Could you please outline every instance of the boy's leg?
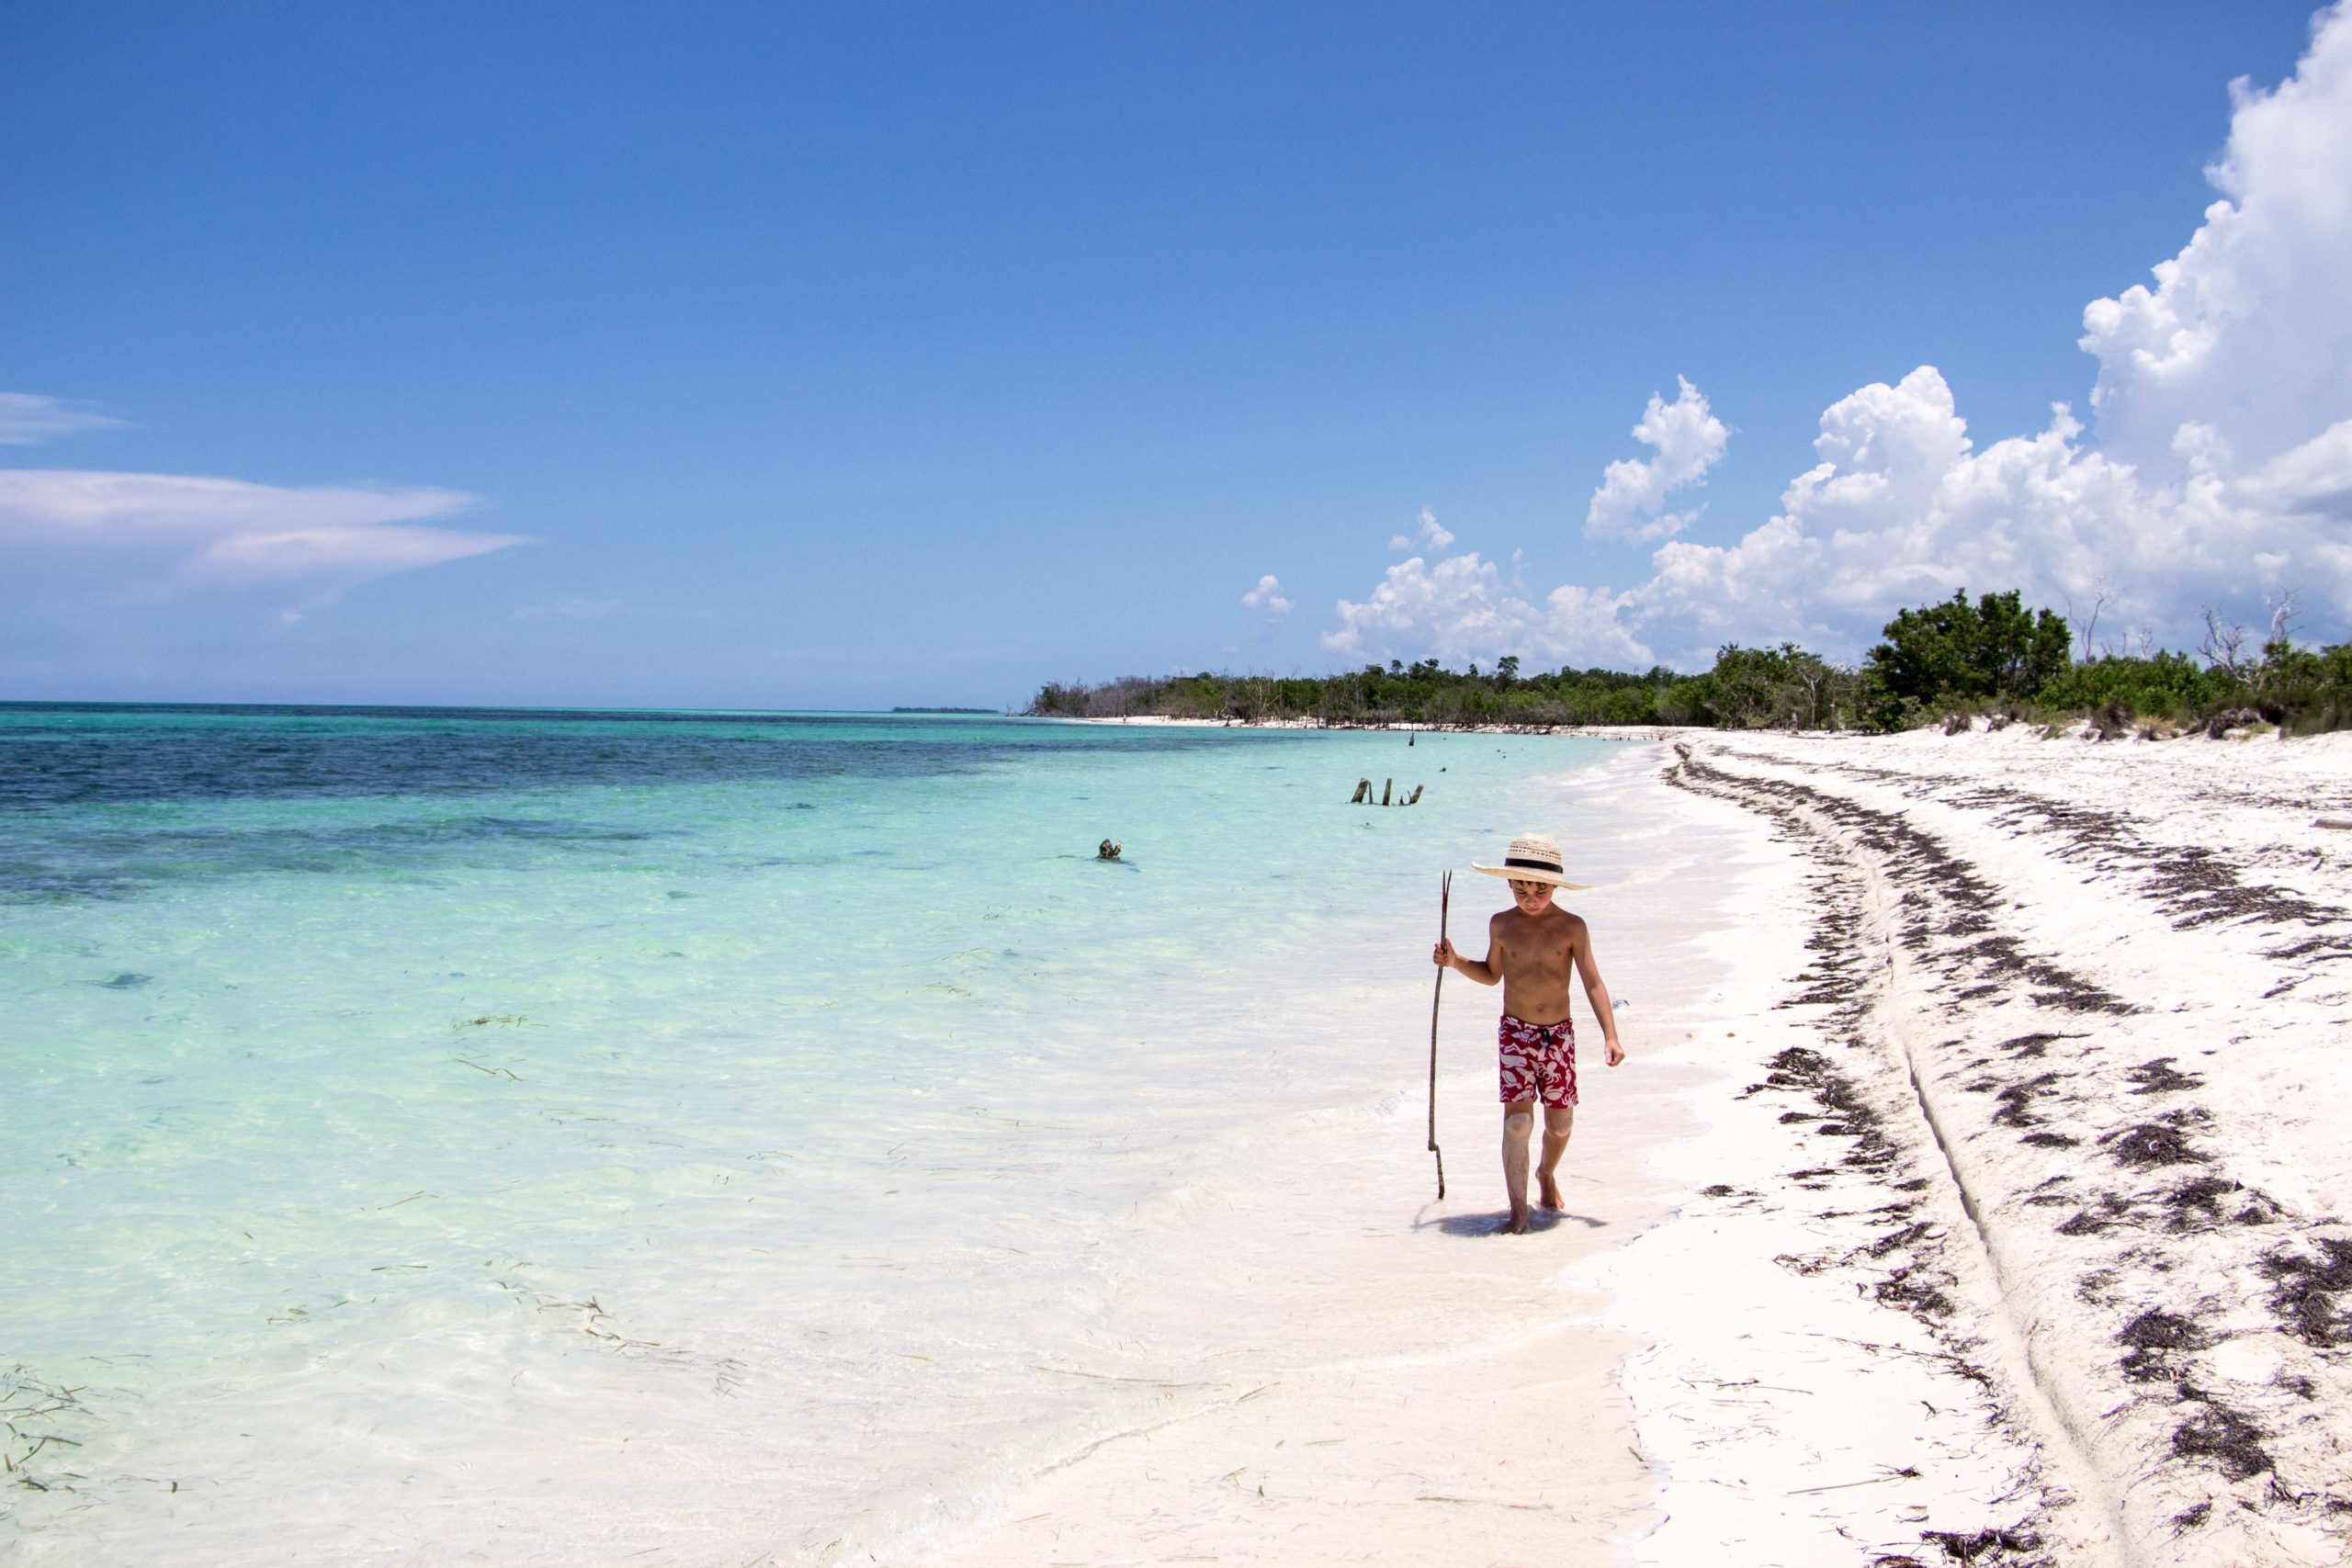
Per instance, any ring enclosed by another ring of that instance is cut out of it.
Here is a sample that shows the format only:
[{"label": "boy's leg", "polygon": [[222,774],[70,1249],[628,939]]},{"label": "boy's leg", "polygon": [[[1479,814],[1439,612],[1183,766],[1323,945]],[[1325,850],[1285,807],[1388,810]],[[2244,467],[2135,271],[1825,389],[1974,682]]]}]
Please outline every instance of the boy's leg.
[{"label": "boy's leg", "polygon": [[1569,1142],[1572,1129],[1574,1107],[1548,1107],[1544,1109],[1544,1131],[1542,1155],[1537,1172],[1540,1202],[1547,1209],[1561,1210],[1564,1204],[1555,1179],[1556,1168]]},{"label": "boy's leg", "polygon": [[1534,1101],[1516,1100],[1505,1103],[1502,1142],[1502,1158],[1510,1210],[1510,1234],[1523,1234],[1528,1230],[1531,1217],[1527,1196],[1529,1167],[1529,1142],[1533,1123]]}]

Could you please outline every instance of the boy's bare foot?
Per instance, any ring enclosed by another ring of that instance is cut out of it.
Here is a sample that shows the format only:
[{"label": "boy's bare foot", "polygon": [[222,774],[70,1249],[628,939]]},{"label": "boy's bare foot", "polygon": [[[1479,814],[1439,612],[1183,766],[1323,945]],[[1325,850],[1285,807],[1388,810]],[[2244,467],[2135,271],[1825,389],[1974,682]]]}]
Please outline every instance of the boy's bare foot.
[{"label": "boy's bare foot", "polygon": [[1547,1210],[1559,1211],[1564,1209],[1563,1199],[1554,1177],[1549,1173],[1539,1173],[1539,1203]]},{"label": "boy's bare foot", "polygon": [[1523,1235],[1529,1232],[1532,1220],[1531,1213],[1524,1205],[1514,1208],[1502,1234],[1512,1235]]}]

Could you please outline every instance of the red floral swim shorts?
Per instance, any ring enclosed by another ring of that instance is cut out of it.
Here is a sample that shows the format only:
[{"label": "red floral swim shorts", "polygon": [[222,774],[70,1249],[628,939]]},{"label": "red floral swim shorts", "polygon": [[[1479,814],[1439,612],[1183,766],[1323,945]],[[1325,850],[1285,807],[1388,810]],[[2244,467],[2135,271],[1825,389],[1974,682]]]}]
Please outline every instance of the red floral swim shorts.
[{"label": "red floral swim shorts", "polygon": [[1503,1103],[1536,1100],[1550,1108],[1574,1107],[1577,1102],[1573,1023],[1566,1019],[1549,1025],[1532,1024],[1506,1013],[1500,1019],[1498,1036],[1500,1098]]}]

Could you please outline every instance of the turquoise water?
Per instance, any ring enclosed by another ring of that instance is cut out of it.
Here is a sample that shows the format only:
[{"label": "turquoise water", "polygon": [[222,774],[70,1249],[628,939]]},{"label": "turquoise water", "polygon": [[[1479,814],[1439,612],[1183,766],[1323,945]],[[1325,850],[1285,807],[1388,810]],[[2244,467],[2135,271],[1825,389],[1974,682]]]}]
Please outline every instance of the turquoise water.
[{"label": "turquoise water", "polygon": [[[1520,822],[1531,782],[1604,757],[1601,742],[1540,739],[1089,726],[989,717],[0,707],[0,1058],[6,1263],[0,1280],[9,1487],[0,1493],[0,1537],[39,1562],[461,1561],[496,1520],[519,1521],[517,1542],[481,1561],[694,1560],[739,1547],[819,1555],[943,1509],[997,1457],[1082,1427],[1119,1394],[1056,1371],[1098,1348],[1144,1210],[1253,1125],[1411,1080],[1419,1028],[1388,1003],[1425,988],[1436,869],[1491,852]],[[1359,776],[1429,786],[1419,807],[1381,812],[1345,804]]]}]

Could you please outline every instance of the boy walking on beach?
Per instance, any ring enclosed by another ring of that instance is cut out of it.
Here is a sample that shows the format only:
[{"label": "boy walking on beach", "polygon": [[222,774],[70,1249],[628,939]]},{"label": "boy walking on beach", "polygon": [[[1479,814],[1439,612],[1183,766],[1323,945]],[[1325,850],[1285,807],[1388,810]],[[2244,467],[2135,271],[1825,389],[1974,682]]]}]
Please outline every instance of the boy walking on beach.
[{"label": "boy walking on beach", "polygon": [[1511,840],[1501,867],[1473,863],[1475,870],[1508,879],[1516,907],[1494,914],[1489,924],[1489,952],[1483,961],[1466,959],[1443,939],[1433,949],[1433,962],[1480,984],[1505,986],[1498,1043],[1501,1101],[1505,1105],[1502,1156],[1510,1205],[1510,1234],[1525,1234],[1532,1219],[1527,1192],[1529,1142],[1536,1103],[1544,1106],[1543,1153],[1536,1170],[1542,1206],[1555,1211],[1563,1207],[1555,1172],[1569,1140],[1577,1094],[1568,982],[1573,968],[1605,1035],[1607,1064],[1613,1067],[1624,1059],[1608,990],[1597,969],[1587,923],[1553,902],[1555,888],[1585,888],[1565,879],[1562,854],[1550,837],[1528,833]]}]

